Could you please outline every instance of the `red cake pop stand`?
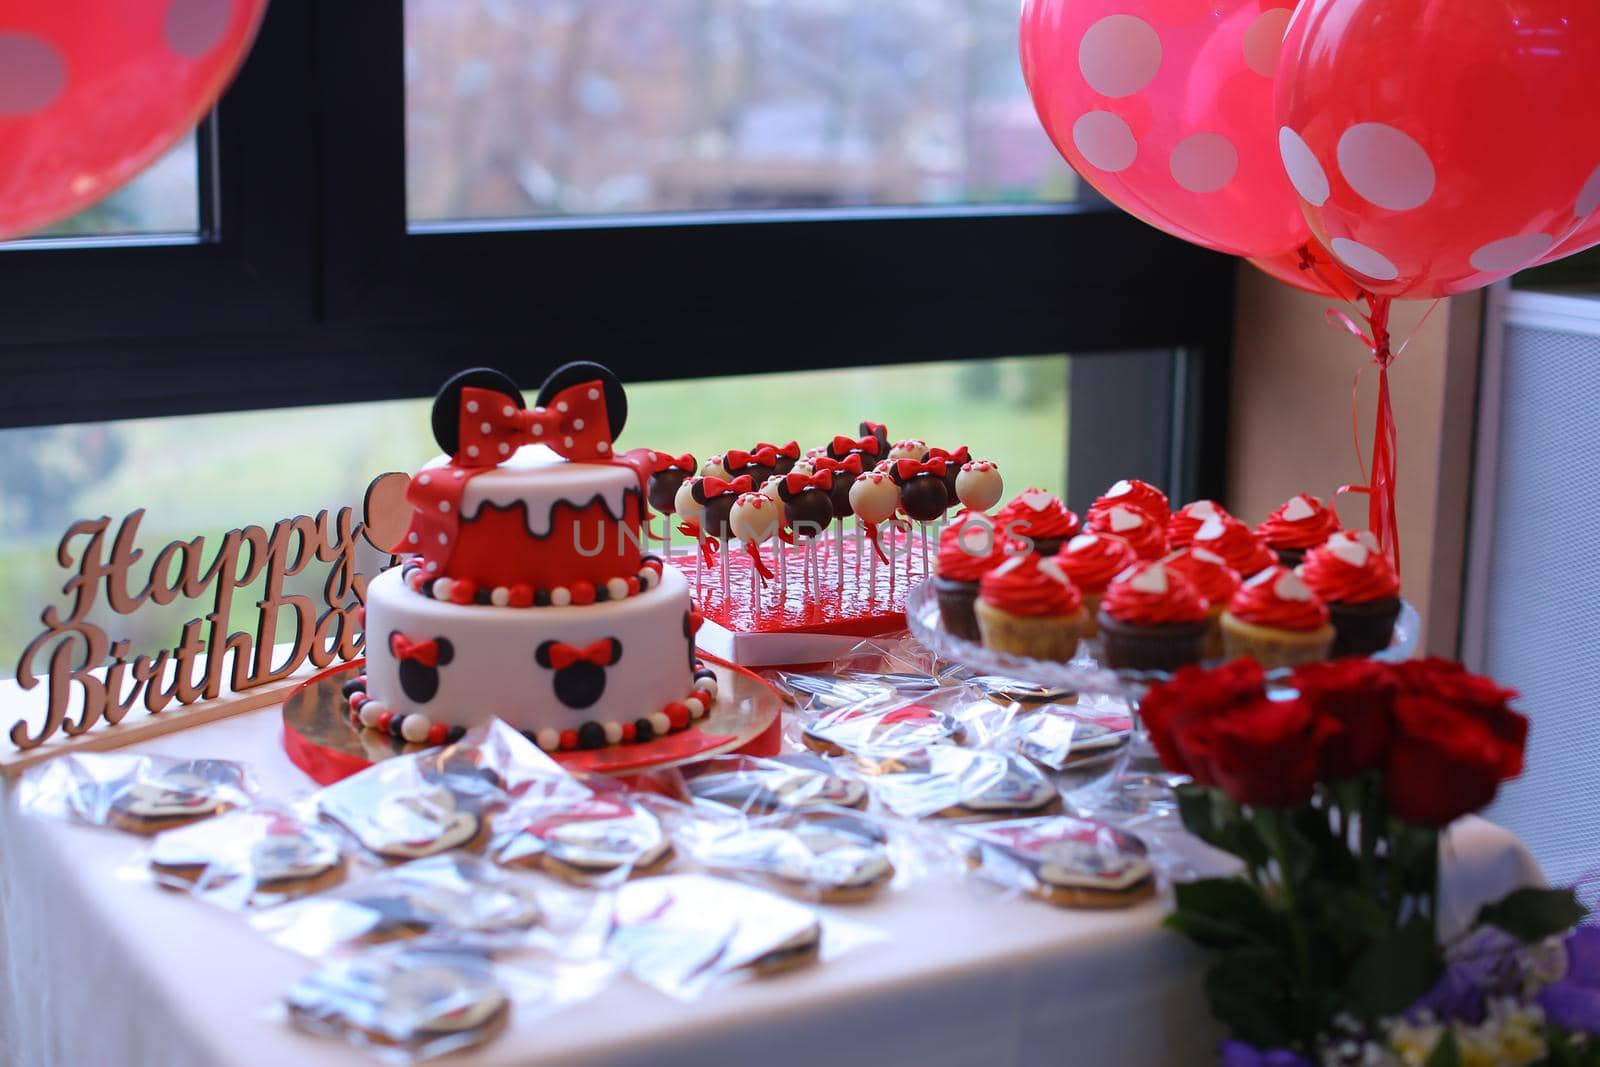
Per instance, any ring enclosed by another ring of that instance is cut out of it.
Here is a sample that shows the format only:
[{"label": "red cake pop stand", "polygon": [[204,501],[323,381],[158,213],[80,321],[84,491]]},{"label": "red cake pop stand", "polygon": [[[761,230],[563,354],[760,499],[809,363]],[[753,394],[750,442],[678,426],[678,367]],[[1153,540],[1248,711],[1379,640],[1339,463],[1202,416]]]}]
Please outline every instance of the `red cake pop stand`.
[{"label": "red cake pop stand", "polygon": [[[718,672],[718,699],[706,716],[688,728],[645,743],[549,754],[571,771],[626,776],[644,774],[710,755],[737,752],[760,756],[776,755],[779,750],[783,697],[763,679],[749,671],[702,652],[698,657]],[[283,705],[283,747],[290,760],[319,784],[330,784],[390,757],[424,750],[428,745],[407,743],[372,730],[358,730],[351,725],[342,685],[361,671],[365,660],[354,660],[318,674],[294,689]]]}]

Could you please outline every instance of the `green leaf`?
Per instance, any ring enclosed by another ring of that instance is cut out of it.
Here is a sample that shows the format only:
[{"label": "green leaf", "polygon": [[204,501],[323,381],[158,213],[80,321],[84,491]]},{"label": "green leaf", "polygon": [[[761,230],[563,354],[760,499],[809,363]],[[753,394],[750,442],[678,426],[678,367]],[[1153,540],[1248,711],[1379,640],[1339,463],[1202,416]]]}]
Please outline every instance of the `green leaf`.
[{"label": "green leaf", "polygon": [[1453,1030],[1446,1028],[1423,1067],[1460,1067],[1461,1063],[1460,1051]]},{"label": "green leaf", "polygon": [[1205,841],[1214,844],[1213,806],[1212,793],[1208,788],[1190,783],[1177,786],[1175,792],[1181,821],[1186,830]]},{"label": "green leaf", "polygon": [[1442,969],[1442,958],[1429,921],[1418,917],[1391,936],[1372,944],[1355,959],[1345,980],[1344,992],[1358,1013],[1370,1023],[1382,1016],[1397,1014],[1408,1007],[1432,987]]},{"label": "green leaf", "polygon": [[1236,878],[1218,878],[1178,884],[1175,888],[1175,909],[1165,922],[1168,927],[1180,931],[1197,943],[1210,948],[1227,949],[1254,944],[1274,945],[1280,938],[1278,919],[1257,888],[1246,881]]},{"label": "green leaf", "polygon": [[1476,918],[1477,925],[1493,925],[1529,945],[1566,931],[1583,919],[1588,910],[1577,900],[1572,888],[1550,889],[1524,888],[1513,891],[1500,901],[1483,907]]},{"label": "green leaf", "polygon": [[1205,977],[1205,989],[1213,1015],[1228,1026],[1234,1037],[1260,1048],[1282,1047],[1291,1044],[1295,1037],[1288,1022],[1293,1016],[1291,993],[1295,983],[1287,965],[1276,949],[1261,947],[1230,952],[1210,968]]}]

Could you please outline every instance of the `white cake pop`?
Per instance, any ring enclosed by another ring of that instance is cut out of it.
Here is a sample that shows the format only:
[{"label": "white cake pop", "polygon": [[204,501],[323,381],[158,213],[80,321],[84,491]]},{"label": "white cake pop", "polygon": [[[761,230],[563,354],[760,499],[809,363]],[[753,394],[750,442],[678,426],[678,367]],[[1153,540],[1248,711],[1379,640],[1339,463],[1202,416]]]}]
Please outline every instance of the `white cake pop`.
[{"label": "white cake pop", "polygon": [[730,516],[730,526],[735,537],[748,544],[762,544],[776,535],[781,516],[781,503],[761,493],[751,492],[741,494],[734,503]]},{"label": "white cake pop", "polygon": [[894,516],[899,500],[899,488],[886,472],[874,470],[863,474],[852,484],[849,495],[852,512],[862,521],[874,525],[887,521]]},{"label": "white cake pop", "polygon": [[965,507],[978,512],[985,512],[996,504],[1003,495],[1003,480],[996,464],[987,460],[973,460],[962,466],[955,483],[958,498]]},{"label": "white cake pop", "polygon": [[895,443],[890,449],[888,458],[892,460],[905,459],[921,460],[928,451],[926,442],[918,439],[907,439]]},{"label": "white cake pop", "polygon": [[727,480],[728,472],[724,464],[724,454],[716,454],[709,457],[702,466],[701,476],[713,476]]},{"label": "white cake pop", "polygon": [[704,512],[704,505],[693,496],[693,488],[701,479],[697,477],[685,480],[675,495],[674,510],[677,517],[686,522],[699,526]]}]

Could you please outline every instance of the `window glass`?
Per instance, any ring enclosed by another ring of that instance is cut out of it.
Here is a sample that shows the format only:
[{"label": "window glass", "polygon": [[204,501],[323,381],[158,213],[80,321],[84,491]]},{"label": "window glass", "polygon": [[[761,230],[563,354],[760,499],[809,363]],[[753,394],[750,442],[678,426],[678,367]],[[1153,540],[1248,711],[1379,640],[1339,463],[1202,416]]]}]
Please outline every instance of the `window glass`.
[{"label": "window glass", "polygon": [[1074,198],[1078,183],[1042,133],[1023,84],[1017,54],[1017,0],[405,0],[409,215],[413,222],[646,212],[1051,201]]},{"label": "window glass", "polygon": [[105,199],[28,237],[93,237],[197,234],[200,228],[197,146],[195,137],[186,137],[132,180]]},{"label": "window glass", "polygon": [[[0,615],[0,674],[11,677],[21,651],[38,631],[38,614],[46,604],[66,604],[61,590],[69,575],[55,564],[55,545],[73,520],[108,515],[115,524],[135,508],[146,508],[137,543],[150,556],[169,540],[207,536],[206,560],[223,533],[233,528],[360,502],[367,483],[384,470],[412,471],[437,451],[428,428],[429,401],[407,401],[0,431],[0,601],[11,607]],[[969,444],[975,455],[999,462],[1008,487],[1063,487],[1067,464],[1068,357],[1044,356],[634,384],[629,387],[629,421],[618,446],[693,452],[697,457],[762,441],[821,444],[837,433],[854,433],[862,418],[885,423],[892,439],[914,437],[948,447]],[[187,600],[119,619],[105,611],[103,595],[93,617],[113,639],[128,638],[137,654],[174,646],[183,622],[209,611],[209,605]],[[244,591],[234,597],[234,627],[253,630],[256,597]],[[288,581],[288,591],[317,595],[324,574],[315,568]],[[133,579],[142,584],[145,572],[136,564]]]}]

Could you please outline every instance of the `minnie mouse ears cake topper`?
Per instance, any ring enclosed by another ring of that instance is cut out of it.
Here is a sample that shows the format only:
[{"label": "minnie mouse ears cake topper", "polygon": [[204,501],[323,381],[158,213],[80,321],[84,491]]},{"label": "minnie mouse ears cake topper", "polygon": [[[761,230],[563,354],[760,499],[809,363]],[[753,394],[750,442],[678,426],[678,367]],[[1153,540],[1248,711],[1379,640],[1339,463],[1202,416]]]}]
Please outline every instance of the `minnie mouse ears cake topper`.
[{"label": "minnie mouse ears cake topper", "polygon": [[560,367],[548,377],[539,392],[537,405],[529,409],[516,385],[505,373],[487,368],[472,368],[449,379],[436,396],[430,421],[436,441],[458,466],[491,467],[503,462],[524,444],[543,444],[570,461],[610,461],[614,442],[626,423],[627,401],[621,382],[606,367],[590,362],[573,362]]}]

